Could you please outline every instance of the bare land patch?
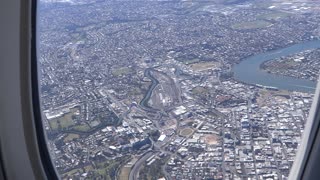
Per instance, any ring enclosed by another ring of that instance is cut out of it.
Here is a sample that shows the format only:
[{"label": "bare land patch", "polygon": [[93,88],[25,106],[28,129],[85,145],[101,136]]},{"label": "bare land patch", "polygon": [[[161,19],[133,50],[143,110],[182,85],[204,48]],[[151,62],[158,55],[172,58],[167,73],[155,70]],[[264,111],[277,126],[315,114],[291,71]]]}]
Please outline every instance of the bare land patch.
[{"label": "bare land patch", "polygon": [[189,66],[195,71],[203,71],[212,69],[216,68],[220,66],[220,63],[218,62],[200,62],[198,63],[194,63],[190,65]]},{"label": "bare land patch", "polygon": [[213,134],[208,134],[210,135],[206,135],[203,137],[203,141],[204,140],[206,144],[211,145],[215,145],[219,143],[219,137],[218,136]]}]

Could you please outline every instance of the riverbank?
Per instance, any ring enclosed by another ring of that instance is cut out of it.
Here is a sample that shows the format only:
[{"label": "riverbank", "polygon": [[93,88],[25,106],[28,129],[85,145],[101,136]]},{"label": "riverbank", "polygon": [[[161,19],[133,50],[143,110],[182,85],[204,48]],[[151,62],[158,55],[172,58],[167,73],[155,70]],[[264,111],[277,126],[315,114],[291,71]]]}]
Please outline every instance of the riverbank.
[{"label": "riverbank", "polygon": [[260,69],[260,65],[264,62],[270,60],[284,56],[286,56],[297,53],[299,52],[316,48],[320,48],[320,40],[316,40],[314,41],[310,41],[297,44],[287,47],[267,52],[251,56],[245,59],[238,64],[235,65],[232,70],[234,74],[234,79],[245,83],[254,85],[259,84],[265,86],[275,87],[279,89],[294,91],[307,92],[309,93],[314,92],[316,86],[316,82],[305,79],[300,79],[292,77],[277,75],[268,73]]}]

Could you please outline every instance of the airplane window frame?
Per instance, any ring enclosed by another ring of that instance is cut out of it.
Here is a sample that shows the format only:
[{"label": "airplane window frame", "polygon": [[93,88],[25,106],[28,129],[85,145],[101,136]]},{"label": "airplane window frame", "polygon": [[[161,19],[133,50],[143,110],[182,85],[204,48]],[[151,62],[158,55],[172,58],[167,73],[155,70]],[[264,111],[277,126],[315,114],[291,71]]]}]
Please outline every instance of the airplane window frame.
[{"label": "airplane window frame", "polygon": [[41,107],[39,79],[38,81],[39,76],[37,53],[37,14],[38,16],[37,10],[37,6],[38,0],[31,0],[31,38],[32,36],[31,43],[31,76],[32,96],[32,100],[34,119],[38,144],[39,151],[44,171],[49,179],[59,179],[58,175],[56,171],[50,155],[48,145],[47,147],[46,133],[43,125]]},{"label": "airplane window frame", "polygon": [[312,167],[319,167],[320,163],[319,161],[317,161],[320,157],[320,99],[320,84],[318,80],[318,82],[309,114],[301,140],[300,146],[297,152],[294,163],[290,171],[289,178],[287,179],[318,179],[320,172]]},{"label": "airplane window frame", "polygon": [[0,65],[0,81],[4,86],[0,88],[0,112],[1,116],[0,120],[1,124],[0,129],[0,179],[15,179],[13,180],[34,179],[44,180],[49,179],[59,179],[56,172],[48,151],[45,140],[44,131],[41,119],[40,103],[38,95],[36,44],[36,27],[37,5],[37,0],[12,0],[8,1],[0,1],[0,22],[5,26],[0,29],[0,34],[2,41],[0,45],[1,56]]}]

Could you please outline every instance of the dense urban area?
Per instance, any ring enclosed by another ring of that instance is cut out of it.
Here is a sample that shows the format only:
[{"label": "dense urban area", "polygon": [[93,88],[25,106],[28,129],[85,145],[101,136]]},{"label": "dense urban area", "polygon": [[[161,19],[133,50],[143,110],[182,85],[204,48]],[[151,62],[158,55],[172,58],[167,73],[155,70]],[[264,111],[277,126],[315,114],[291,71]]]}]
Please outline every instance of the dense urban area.
[{"label": "dense urban area", "polygon": [[[173,180],[192,179],[287,179],[297,151],[312,101],[314,86],[308,91],[295,91],[266,86],[258,82],[254,84],[246,83],[234,77],[233,68],[245,58],[296,44],[320,40],[320,5],[317,1],[299,0],[295,1],[283,0],[223,0],[203,1],[105,0],[40,0],[38,12],[39,51],[38,55],[44,128],[47,133],[47,142],[53,162],[62,179]],[[320,53],[318,48],[314,48],[264,62],[260,66],[260,70],[272,75],[288,76],[317,82]]]}]

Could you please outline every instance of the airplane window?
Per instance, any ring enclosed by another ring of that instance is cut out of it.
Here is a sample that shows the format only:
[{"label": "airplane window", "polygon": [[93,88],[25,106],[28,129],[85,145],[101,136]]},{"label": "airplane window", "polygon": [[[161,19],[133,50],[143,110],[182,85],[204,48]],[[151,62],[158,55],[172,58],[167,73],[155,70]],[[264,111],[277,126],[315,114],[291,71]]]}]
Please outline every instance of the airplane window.
[{"label": "airplane window", "polygon": [[271,1],[259,0],[182,1],[134,0],[130,1],[112,0],[40,0],[38,9],[39,63],[43,121],[47,136],[47,144],[57,171],[62,179],[111,179],[130,180],[141,179],[145,180],[164,179],[287,179],[297,151],[308,115],[319,73],[320,43],[320,3],[311,0],[297,1],[275,0]]}]

